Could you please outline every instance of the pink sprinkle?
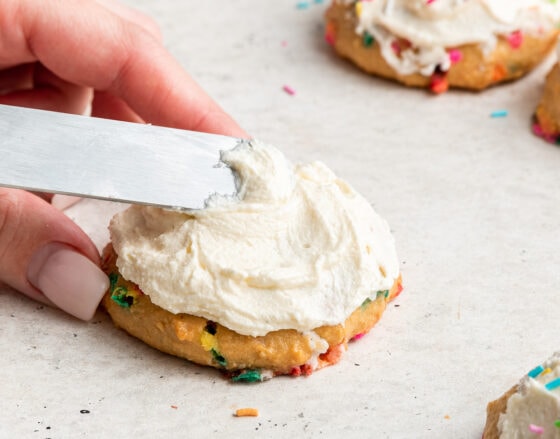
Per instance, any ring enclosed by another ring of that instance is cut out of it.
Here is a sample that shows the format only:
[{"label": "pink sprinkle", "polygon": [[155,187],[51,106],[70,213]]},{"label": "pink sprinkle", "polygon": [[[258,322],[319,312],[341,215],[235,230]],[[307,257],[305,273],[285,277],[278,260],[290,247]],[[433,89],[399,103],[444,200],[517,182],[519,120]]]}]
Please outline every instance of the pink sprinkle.
[{"label": "pink sprinkle", "polygon": [[511,48],[516,49],[517,49],[522,45],[523,41],[523,35],[521,31],[517,30],[508,35],[508,38],[507,38]]},{"label": "pink sprinkle", "polygon": [[291,95],[295,95],[296,92],[295,91],[293,88],[287,85],[284,85],[282,89],[288,94]]},{"label": "pink sprinkle", "polygon": [[427,0],[426,3],[428,5],[434,2],[436,0]]},{"label": "pink sprinkle", "polygon": [[540,426],[533,424],[529,424],[529,430],[534,433],[539,435],[543,433],[544,433],[544,428]]},{"label": "pink sprinkle", "polygon": [[284,47],[286,47],[288,45],[287,40],[286,42],[285,40],[281,42],[281,46]]},{"label": "pink sprinkle", "polygon": [[462,53],[460,50],[456,49],[453,49],[449,51],[449,58],[451,63],[454,64],[458,63],[462,58]]},{"label": "pink sprinkle", "polygon": [[352,341],[355,341],[361,339],[363,336],[364,338],[365,332],[357,334],[352,338]]},{"label": "pink sprinkle", "polygon": [[401,48],[397,40],[395,40],[391,43],[391,47],[393,51],[396,55],[400,55],[401,51]]}]

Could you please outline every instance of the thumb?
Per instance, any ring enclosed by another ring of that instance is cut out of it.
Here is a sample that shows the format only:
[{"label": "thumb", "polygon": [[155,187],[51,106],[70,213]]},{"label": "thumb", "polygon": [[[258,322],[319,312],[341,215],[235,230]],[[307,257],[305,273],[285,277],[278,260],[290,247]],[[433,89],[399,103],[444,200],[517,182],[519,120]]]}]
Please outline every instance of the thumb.
[{"label": "thumb", "polygon": [[95,246],[83,231],[72,221],[61,212],[42,199],[26,191],[0,188],[0,282],[5,284],[35,299],[58,307],[72,315],[87,321],[92,318],[103,295],[109,284],[107,276],[98,267],[99,255]]}]

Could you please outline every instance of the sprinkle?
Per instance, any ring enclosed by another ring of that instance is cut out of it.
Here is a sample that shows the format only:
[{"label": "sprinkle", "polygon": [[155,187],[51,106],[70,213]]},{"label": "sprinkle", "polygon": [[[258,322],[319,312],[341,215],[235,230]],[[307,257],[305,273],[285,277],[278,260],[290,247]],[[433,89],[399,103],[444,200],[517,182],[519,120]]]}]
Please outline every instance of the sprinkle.
[{"label": "sprinkle", "polygon": [[296,8],[300,10],[308,9],[310,5],[311,4],[307,1],[301,1],[297,3],[296,4]]},{"label": "sprinkle", "polygon": [[543,370],[542,374],[544,375],[552,372],[552,370],[551,369],[547,367],[545,370]]},{"label": "sprinkle", "polygon": [[362,42],[365,47],[371,47],[374,41],[374,37],[369,33],[367,31],[363,33]]},{"label": "sprinkle", "polygon": [[362,3],[363,2],[359,1],[355,4],[355,12],[357,17],[360,17],[362,13]]},{"label": "sprinkle", "polygon": [[215,349],[213,348],[210,350],[214,360],[220,365],[220,366],[225,367],[227,366],[227,362],[226,359]]},{"label": "sprinkle", "polygon": [[560,387],[560,378],[556,378],[545,385],[545,388],[550,391],[551,391],[559,387]]},{"label": "sprinkle", "polygon": [[174,405],[169,406],[173,409],[177,409],[179,408],[175,405]]},{"label": "sprinkle", "polygon": [[356,334],[351,340],[354,341],[356,341],[362,338],[366,333],[364,332]]},{"label": "sprinkle", "polygon": [[262,376],[260,370],[256,369],[249,369],[243,371],[237,375],[231,378],[233,382],[244,382],[248,383],[257,382],[263,381]]},{"label": "sprinkle", "polygon": [[314,0],[314,3],[317,4],[322,4],[323,2],[323,0]]},{"label": "sprinkle", "polygon": [[456,49],[453,49],[449,51],[449,58],[451,63],[454,64],[458,63],[462,58],[462,53],[460,50]]},{"label": "sprinkle", "polygon": [[282,88],[286,93],[293,96],[296,93],[294,89],[291,87],[287,85],[284,85]]},{"label": "sprinkle", "polygon": [[555,427],[560,428],[560,419],[559,419],[554,422]]},{"label": "sprinkle", "polygon": [[544,432],[544,428],[540,426],[533,424],[529,424],[529,431],[530,431],[536,434],[541,434]]},{"label": "sprinkle", "polygon": [[328,22],[325,29],[325,34],[324,36],[325,40],[329,45],[334,46],[335,44],[336,34],[336,30],[334,22]]},{"label": "sprinkle", "polygon": [[508,35],[507,39],[511,48],[513,49],[517,49],[522,45],[523,41],[523,35],[521,31],[517,30]]},{"label": "sprinkle", "polygon": [[257,417],[259,414],[258,409],[254,408],[242,408],[236,410],[235,415],[237,417]]},{"label": "sprinkle", "polygon": [[90,411],[86,409],[84,409],[80,410],[80,413],[83,414],[89,414],[90,412]]},{"label": "sprinkle", "polygon": [[287,41],[283,40],[281,43],[282,48],[283,47],[287,47],[288,44]]},{"label": "sprinkle", "polygon": [[434,2],[436,1],[434,0],[426,0],[426,4],[429,5]]},{"label": "sprinkle", "polygon": [[535,378],[542,373],[544,369],[541,364],[536,367],[528,372],[528,376],[532,378]]},{"label": "sprinkle", "polygon": [[433,93],[438,94],[444,93],[448,90],[449,86],[447,79],[445,74],[438,73],[434,73],[430,80],[430,89]]},{"label": "sprinkle", "polygon": [[493,111],[490,115],[491,118],[503,118],[507,116],[508,115],[508,111],[504,109],[500,109],[500,110]]}]

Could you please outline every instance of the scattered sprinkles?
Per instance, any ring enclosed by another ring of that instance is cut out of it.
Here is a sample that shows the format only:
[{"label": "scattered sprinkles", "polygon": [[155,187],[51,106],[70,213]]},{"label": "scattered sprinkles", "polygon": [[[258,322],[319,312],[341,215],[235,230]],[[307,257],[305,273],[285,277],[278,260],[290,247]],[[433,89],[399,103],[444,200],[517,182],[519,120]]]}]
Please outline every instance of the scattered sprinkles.
[{"label": "scattered sprinkles", "polygon": [[529,427],[528,427],[531,432],[539,435],[543,433],[544,433],[544,428],[540,426],[533,424],[529,424]]},{"label": "scattered sprinkles", "polygon": [[560,378],[556,378],[545,385],[545,388],[550,391],[560,387]]},{"label": "scattered sprinkles", "polygon": [[507,117],[509,113],[508,110],[502,109],[498,110],[496,110],[492,112],[491,111],[490,117],[493,118],[502,118]]},{"label": "scattered sprinkles", "polygon": [[236,410],[235,415],[237,417],[257,417],[259,414],[258,409],[254,408],[242,408]]},{"label": "scattered sprinkles", "polygon": [[449,58],[451,63],[454,64],[460,62],[463,56],[461,51],[457,49],[453,49],[449,51]]},{"label": "scattered sprinkles", "polygon": [[290,95],[295,95],[296,93],[294,89],[288,85],[284,85],[282,88],[284,92],[285,92]]},{"label": "scattered sprinkles", "polygon": [[544,369],[542,365],[539,365],[535,367],[535,368],[528,372],[528,376],[532,378],[536,378],[538,376],[542,373]]},{"label": "scattered sprinkles", "polygon": [[518,49],[523,43],[523,35],[521,31],[517,30],[508,35],[507,39],[509,44],[512,49]]},{"label": "scattered sprinkles", "polygon": [[310,2],[308,1],[301,1],[296,3],[296,8],[300,10],[308,9],[310,6]]}]

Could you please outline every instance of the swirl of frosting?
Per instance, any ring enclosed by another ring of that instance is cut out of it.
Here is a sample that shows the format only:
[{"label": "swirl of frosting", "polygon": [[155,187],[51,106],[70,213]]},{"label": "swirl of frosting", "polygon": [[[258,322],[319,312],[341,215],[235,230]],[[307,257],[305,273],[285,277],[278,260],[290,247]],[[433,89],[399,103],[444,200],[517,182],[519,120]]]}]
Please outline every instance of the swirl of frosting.
[{"label": "swirl of frosting", "polygon": [[322,326],[342,323],[366,298],[375,298],[377,291],[390,289],[399,272],[393,238],[385,221],[378,216],[367,201],[320,162],[293,167],[276,148],[250,141],[222,154],[222,159],[237,175],[239,192],[238,199],[215,197],[206,209],[183,212],[171,211],[153,207],[133,206],[113,218],[110,227],[112,242],[118,256],[117,266],[124,277],[138,284],[154,303],[171,312],[197,315],[217,322],[241,334],[256,336],[280,329],[294,329],[303,332]]},{"label": "swirl of frosting", "polygon": [[[540,35],[553,29],[560,21],[560,5],[546,0],[435,0],[431,2],[424,0],[362,0],[360,5],[356,32],[360,34],[366,32],[373,36],[380,46],[383,57],[400,74],[420,73],[428,77],[438,68],[446,72],[451,65],[447,49],[468,44],[478,44],[485,53],[494,49],[498,35],[507,35],[515,31],[520,31],[534,35]],[[394,43],[397,39],[405,40],[411,44],[409,48],[395,53]]]}]

